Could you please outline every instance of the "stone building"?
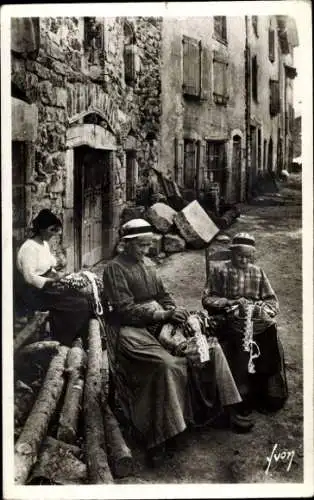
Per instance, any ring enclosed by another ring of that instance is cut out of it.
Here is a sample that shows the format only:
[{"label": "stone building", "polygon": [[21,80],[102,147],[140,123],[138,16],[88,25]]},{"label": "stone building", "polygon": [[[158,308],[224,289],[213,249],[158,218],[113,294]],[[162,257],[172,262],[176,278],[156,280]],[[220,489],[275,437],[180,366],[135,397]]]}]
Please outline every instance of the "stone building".
[{"label": "stone building", "polygon": [[248,86],[250,97],[248,104],[249,123],[247,132],[249,157],[247,184],[248,193],[257,179],[258,175],[266,171],[273,172],[279,172],[286,167],[292,160],[291,144],[292,140],[293,110],[293,79],[296,75],[296,71],[293,65],[293,48],[298,45],[297,33],[294,20],[285,16],[252,16],[247,22],[247,54],[249,59]]},{"label": "stone building", "polygon": [[13,188],[13,229],[16,245],[23,240],[31,221],[41,208],[50,208],[61,217],[64,226],[62,241],[56,243],[56,252],[65,257],[69,270],[90,266],[111,255],[117,240],[122,211],[128,205],[133,205],[149,168],[153,167],[176,181],[188,199],[202,198],[209,193],[222,196],[229,202],[244,200],[249,194],[259,172],[281,170],[291,156],[293,79],[296,73],[293,64],[293,48],[297,43],[296,31],[292,20],[284,16],[261,17],[253,16],[231,17],[216,16],[210,17],[170,18],[144,17],[126,18],[80,17],[12,18],[11,24],[12,154]]},{"label": "stone building", "polygon": [[148,166],[154,166],[157,162],[160,128],[159,123],[161,111],[160,93],[161,89],[159,64],[161,20],[157,18],[13,18],[11,25],[12,140],[14,235],[17,245],[25,236],[25,229],[41,208],[50,208],[63,219],[62,246],[57,245],[57,250],[63,250],[69,269],[76,269],[93,264],[110,255],[117,240],[121,212],[126,203],[134,203],[140,171]]}]

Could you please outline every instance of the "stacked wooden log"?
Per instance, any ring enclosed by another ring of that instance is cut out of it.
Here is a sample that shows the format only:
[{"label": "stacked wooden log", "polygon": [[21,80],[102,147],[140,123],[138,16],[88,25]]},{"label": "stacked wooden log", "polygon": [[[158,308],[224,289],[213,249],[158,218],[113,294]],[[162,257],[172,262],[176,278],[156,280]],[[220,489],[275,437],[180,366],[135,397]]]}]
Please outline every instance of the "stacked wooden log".
[{"label": "stacked wooden log", "polygon": [[[19,348],[15,355],[15,366],[18,373],[15,388],[15,420],[17,427],[15,449],[15,484],[104,484],[113,483],[115,478],[122,478],[131,474],[133,470],[132,453],[125,441],[118,422],[107,401],[108,395],[109,371],[107,353],[102,347],[99,323],[97,319],[91,319],[89,325],[87,354],[83,349],[81,339],[77,339],[70,348],[61,345],[57,342],[48,341],[38,342]],[[34,366],[44,358],[48,366],[39,381],[35,380],[34,385],[39,384],[38,391],[34,390],[32,381],[27,380],[28,384],[20,379],[23,369],[18,370],[22,365]]]}]

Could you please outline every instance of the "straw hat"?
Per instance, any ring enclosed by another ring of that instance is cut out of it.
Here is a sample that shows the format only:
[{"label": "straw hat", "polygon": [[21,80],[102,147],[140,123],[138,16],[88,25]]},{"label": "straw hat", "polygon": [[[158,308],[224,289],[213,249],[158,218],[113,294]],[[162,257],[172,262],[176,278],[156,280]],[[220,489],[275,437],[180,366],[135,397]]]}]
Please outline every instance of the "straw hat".
[{"label": "straw hat", "polygon": [[252,249],[255,249],[255,240],[254,236],[253,236],[248,233],[243,233],[238,233],[233,237],[232,242],[230,246],[231,249],[241,247]]},{"label": "straw hat", "polygon": [[123,224],[123,225],[121,229],[122,231],[122,238],[123,240],[128,239],[130,239],[142,236],[153,236],[152,227],[146,220],[142,219],[133,219]]}]

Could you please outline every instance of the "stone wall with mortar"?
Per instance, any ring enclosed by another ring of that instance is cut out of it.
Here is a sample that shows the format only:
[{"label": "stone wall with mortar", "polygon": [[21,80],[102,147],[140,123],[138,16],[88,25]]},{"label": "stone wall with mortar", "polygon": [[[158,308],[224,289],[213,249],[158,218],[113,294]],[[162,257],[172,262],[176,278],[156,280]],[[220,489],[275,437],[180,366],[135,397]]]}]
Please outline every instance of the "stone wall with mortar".
[{"label": "stone wall with mortar", "polygon": [[[36,55],[11,53],[11,78],[14,90],[13,95],[35,105],[38,110],[38,124],[36,136],[31,146],[33,155],[28,167],[25,189],[29,192],[26,209],[28,225],[41,208],[50,208],[64,220],[67,184],[74,182],[67,178],[69,170],[67,165],[68,151],[67,139],[70,128],[82,122],[80,117],[73,123],[75,112],[88,107],[86,99],[104,94],[109,95],[110,105],[114,110],[114,135],[116,142],[115,160],[112,166],[113,191],[112,196],[112,233],[118,228],[120,214],[126,203],[125,176],[126,159],[124,147],[130,136],[136,152],[139,178],[146,167],[159,164],[159,134],[161,109],[159,60],[161,37],[161,20],[157,18],[77,18],[40,18],[40,46]],[[134,34],[134,42],[138,50],[139,67],[135,82],[131,86],[125,82],[124,53],[126,20]],[[106,130],[110,128],[105,120],[97,124]]]}]

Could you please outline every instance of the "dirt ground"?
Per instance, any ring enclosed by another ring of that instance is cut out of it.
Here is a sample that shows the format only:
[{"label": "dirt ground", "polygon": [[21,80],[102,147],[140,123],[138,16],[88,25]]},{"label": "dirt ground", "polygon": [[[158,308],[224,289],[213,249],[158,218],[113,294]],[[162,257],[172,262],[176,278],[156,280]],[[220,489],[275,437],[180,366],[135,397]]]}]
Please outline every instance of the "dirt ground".
[{"label": "dirt ground", "polygon": [[[273,196],[273,200],[286,200],[286,204],[276,206],[274,202],[262,200],[259,205],[242,206],[240,219],[224,233],[230,236],[240,231],[254,232],[257,244],[257,261],[265,270],[279,298],[280,304],[280,314],[278,318],[279,333],[285,350],[287,374],[290,396],[284,408],[275,415],[268,416],[255,412],[256,425],[250,434],[243,435],[236,434],[227,429],[219,429],[208,427],[187,430],[180,436],[179,449],[174,457],[168,460],[157,470],[151,470],[146,466],[144,452],[137,446],[132,444],[135,466],[134,476],[120,482],[133,484],[146,483],[266,483],[303,482],[303,456],[302,321],[302,245],[300,192],[282,189],[280,197]],[[204,250],[192,251],[173,255],[162,262],[158,267],[160,273],[169,289],[175,295],[177,303],[193,310],[202,309],[200,300],[205,278],[205,257]],[[276,444],[276,453],[295,452],[290,467],[286,458],[277,462],[274,458],[267,471],[267,457],[270,457]],[[213,248],[221,248],[224,244],[212,243]]]}]

